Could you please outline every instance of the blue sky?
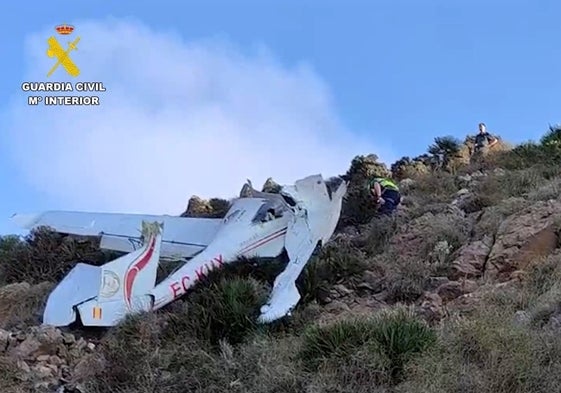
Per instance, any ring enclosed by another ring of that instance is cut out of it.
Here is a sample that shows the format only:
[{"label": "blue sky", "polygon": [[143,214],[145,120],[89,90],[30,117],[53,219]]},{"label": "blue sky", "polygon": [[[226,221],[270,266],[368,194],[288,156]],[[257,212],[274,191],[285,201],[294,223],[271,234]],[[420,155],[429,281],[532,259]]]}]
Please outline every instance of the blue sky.
[{"label": "blue sky", "polygon": [[[55,0],[47,3],[31,2],[8,2],[1,17],[5,33],[2,37],[4,65],[0,80],[0,109],[4,122],[12,99],[23,96],[19,88],[29,66],[25,43],[30,35],[64,22],[73,24],[83,20],[104,20],[108,17],[141,22],[153,31],[174,34],[186,42],[215,39],[231,43],[240,53],[253,53],[257,48],[265,47],[283,67],[291,68],[304,61],[329,89],[330,107],[347,130],[391,151],[386,157],[422,154],[435,136],[450,134],[462,138],[469,132],[474,132],[478,122],[485,121],[490,130],[515,143],[540,137],[550,124],[559,123],[559,49],[561,3],[553,1],[413,1],[256,1],[122,1],[109,3],[105,1],[72,2]],[[31,180],[21,161],[15,160],[10,138],[0,137],[0,234],[18,231],[6,220],[12,213],[65,207],[102,208],[106,206],[83,198],[76,203],[52,192],[37,178]],[[43,167],[50,164],[50,159],[43,159]],[[357,149],[356,154],[370,153]],[[2,122],[9,127],[16,123]]]}]

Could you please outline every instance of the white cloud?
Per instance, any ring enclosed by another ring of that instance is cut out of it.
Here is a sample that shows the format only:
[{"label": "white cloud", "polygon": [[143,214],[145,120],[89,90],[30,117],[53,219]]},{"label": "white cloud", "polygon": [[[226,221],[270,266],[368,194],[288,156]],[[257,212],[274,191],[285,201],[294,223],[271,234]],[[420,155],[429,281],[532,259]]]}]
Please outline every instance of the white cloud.
[{"label": "white cloud", "polygon": [[[183,209],[190,195],[231,197],[237,194],[247,177],[259,186],[269,175],[281,183],[290,184],[297,178],[316,173],[326,176],[343,173],[354,155],[380,151],[369,141],[360,139],[344,128],[336,115],[330,91],[323,81],[305,64],[289,67],[281,65],[264,49],[250,55],[241,53],[226,43],[211,40],[185,41],[174,35],[157,33],[136,22],[111,19],[76,23],[75,35],[81,37],[77,50],[70,55],[81,69],[80,81],[103,81],[108,91],[100,94],[100,107],[28,107],[26,94],[19,93],[8,110],[6,142],[16,163],[28,181],[70,208],[174,214]],[[46,40],[54,31],[44,30],[28,38],[26,56],[26,81],[44,81],[54,60],[45,56]],[[60,70],[56,70],[52,80],[71,80]]]}]

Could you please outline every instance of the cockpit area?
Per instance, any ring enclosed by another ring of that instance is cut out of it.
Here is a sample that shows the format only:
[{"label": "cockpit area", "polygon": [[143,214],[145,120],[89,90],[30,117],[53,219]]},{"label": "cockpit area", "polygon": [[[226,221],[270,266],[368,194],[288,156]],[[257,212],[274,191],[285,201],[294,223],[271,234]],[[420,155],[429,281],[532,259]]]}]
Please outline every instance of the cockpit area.
[{"label": "cockpit area", "polygon": [[282,200],[278,199],[273,199],[269,200],[266,200],[261,207],[260,207],[252,220],[252,223],[261,223],[271,221],[275,219],[280,218],[289,210],[288,206]]}]

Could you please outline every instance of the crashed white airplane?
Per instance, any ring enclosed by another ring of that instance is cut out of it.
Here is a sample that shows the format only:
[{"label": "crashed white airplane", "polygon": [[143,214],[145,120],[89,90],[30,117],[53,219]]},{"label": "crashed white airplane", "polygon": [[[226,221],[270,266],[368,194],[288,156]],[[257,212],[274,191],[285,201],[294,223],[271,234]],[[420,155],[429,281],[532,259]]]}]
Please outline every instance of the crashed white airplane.
[{"label": "crashed white airplane", "polygon": [[[75,321],[78,313],[83,326],[115,326],[128,314],[159,309],[185,294],[199,279],[210,271],[243,258],[261,257],[266,258],[276,257],[286,251],[289,260],[285,268],[275,280],[272,291],[266,304],[262,306],[258,321],[262,323],[272,322],[290,313],[301,298],[295,284],[296,280],[316,248],[325,244],[331,237],[338,222],[347,184],[337,177],[327,185],[320,174],[296,181],[294,186],[283,186],[279,194],[264,193],[254,190],[250,182],[244,185],[240,198],[234,200],[224,219],[218,219],[128,214],[51,211],[32,215],[16,214],[11,218],[23,228],[32,229],[45,225],[58,232],[86,236],[101,236],[101,248],[129,253],[100,267],[79,262],[49,296],[43,318],[44,325],[67,326]],[[184,265],[155,286],[159,259],[188,259]]]}]

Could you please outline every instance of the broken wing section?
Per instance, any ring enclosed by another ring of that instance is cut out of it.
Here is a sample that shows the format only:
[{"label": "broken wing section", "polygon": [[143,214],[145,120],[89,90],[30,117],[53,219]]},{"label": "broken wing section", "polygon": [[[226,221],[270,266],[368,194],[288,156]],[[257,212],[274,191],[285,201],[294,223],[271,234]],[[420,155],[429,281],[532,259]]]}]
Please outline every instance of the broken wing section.
[{"label": "broken wing section", "polygon": [[298,303],[301,297],[296,286],[296,281],[317,247],[327,243],[333,234],[340,216],[342,201],[347,189],[346,183],[342,181],[334,183],[334,189],[328,189],[321,175],[314,175],[296,182],[294,186],[284,187],[281,192],[292,198],[296,202],[294,218],[288,228],[285,240],[285,248],[289,257],[289,261],[283,272],[276,278],[268,302],[262,307],[259,322],[268,323],[283,317],[288,314]]},{"label": "broken wing section", "polygon": [[101,236],[100,248],[124,252],[132,252],[140,247],[140,228],[143,221],[152,222],[156,221],[163,222],[166,229],[162,242],[161,255],[165,258],[190,258],[205,248],[213,239],[221,224],[222,219],[216,219],[134,214],[81,212],[75,211],[49,211],[37,214],[14,214],[11,219],[22,228],[31,230],[41,226],[47,226],[58,232],[86,236]]},{"label": "broken wing section", "polygon": [[285,248],[288,255],[289,261],[283,272],[276,277],[272,291],[267,302],[261,309],[261,314],[257,320],[261,323],[268,323],[283,317],[289,313],[298,303],[301,297],[296,286],[296,281],[304,268],[315,249],[318,243],[317,239],[312,238],[305,217],[297,217],[290,227],[285,237]]},{"label": "broken wing section", "polygon": [[113,326],[122,320],[127,314],[140,311],[147,311],[152,308],[153,298],[148,292],[154,287],[160,254],[163,224],[156,222],[151,223],[142,222],[142,234],[143,244],[141,248],[99,267],[82,264],[77,265],[63,280],[49,296],[44,314],[43,323],[55,326],[66,326],[75,321],[77,308],[83,325],[88,326]]}]

